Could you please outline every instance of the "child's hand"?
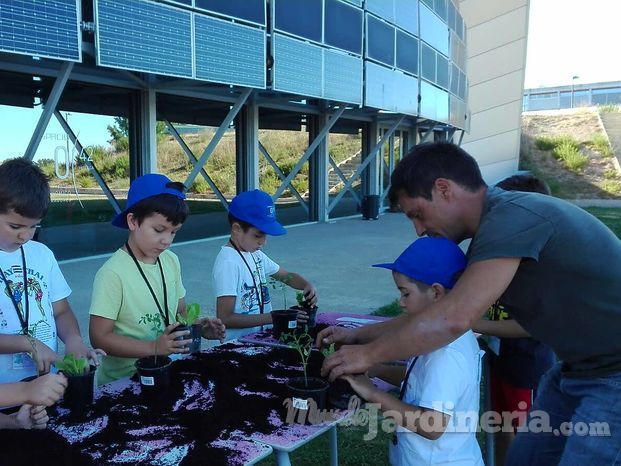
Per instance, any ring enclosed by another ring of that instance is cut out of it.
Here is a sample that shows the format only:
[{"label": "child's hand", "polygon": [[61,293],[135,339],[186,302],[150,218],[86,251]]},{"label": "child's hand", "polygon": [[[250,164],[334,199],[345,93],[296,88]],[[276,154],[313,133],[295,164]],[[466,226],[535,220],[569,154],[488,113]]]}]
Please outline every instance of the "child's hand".
[{"label": "child's hand", "polygon": [[38,366],[37,369],[39,374],[47,374],[50,370],[50,366],[58,359],[58,355],[48,346],[36,338],[32,338],[32,342],[34,343],[36,352],[36,358],[32,351],[29,352],[33,360],[37,359],[36,360]]},{"label": "child's hand", "polygon": [[318,300],[317,291],[315,287],[310,283],[307,283],[307,284],[303,290],[304,298],[308,306],[315,306]]},{"label": "child's hand", "polygon": [[73,340],[66,342],[66,347],[65,354],[73,354],[77,359],[82,358],[87,358],[90,364],[97,366],[100,364],[99,359],[99,355],[107,355],[104,351],[100,349],[91,349],[87,347],[84,343],[81,338],[74,338]]},{"label": "child's hand", "polygon": [[226,335],[226,331],[225,326],[220,319],[215,319],[203,318],[198,321],[202,326],[202,334],[203,338],[209,339],[218,340],[223,343]]},{"label": "child's hand", "polygon": [[348,374],[340,377],[348,382],[351,386],[354,391],[362,398],[366,400],[370,400],[374,392],[378,390],[373,384],[367,375],[363,374],[359,374],[355,375]]},{"label": "child's hand", "polygon": [[33,405],[37,405],[50,406],[57,402],[64,393],[67,383],[66,377],[62,374],[47,374],[26,383],[24,390],[27,402]]},{"label": "child's hand", "polygon": [[45,429],[49,420],[47,413],[44,406],[33,406],[29,404],[23,404],[15,416],[15,421],[19,429]]},{"label": "child's hand", "polygon": [[[190,330],[178,331],[174,331],[180,324],[177,322],[166,327],[162,335],[159,336],[156,341],[156,353],[162,355],[169,355],[175,353],[185,353],[189,351],[189,346],[192,342],[191,338],[187,338],[190,334]],[[185,337],[188,339],[176,340],[174,339],[178,337]]]},{"label": "child's hand", "polygon": [[303,310],[299,310],[296,315],[298,326],[303,326],[308,322],[309,318],[308,314]]}]

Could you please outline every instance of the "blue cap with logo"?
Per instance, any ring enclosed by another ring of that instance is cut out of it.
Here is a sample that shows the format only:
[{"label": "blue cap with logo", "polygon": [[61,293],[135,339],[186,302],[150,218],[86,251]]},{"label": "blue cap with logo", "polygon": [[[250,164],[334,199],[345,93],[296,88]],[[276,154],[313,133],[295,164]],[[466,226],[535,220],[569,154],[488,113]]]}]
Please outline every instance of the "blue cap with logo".
[{"label": "blue cap with logo", "polygon": [[274,203],[270,195],[260,190],[256,190],[243,192],[234,197],[229,206],[229,212],[232,216],[253,226],[262,232],[269,235],[276,236],[287,234],[285,228],[276,220]]},{"label": "blue cap with logo", "polygon": [[457,274],[465,269],[467,264],[467,258],[458,245],[448,239],[439,237],[422,237],[411,244],[393,263],[377,264],[372,266],[389,269],[402,274],[410,278],[428,285],[439,283],[446,288],[451,288],[455,285]]},{"label": "blue cap with logo", "polygon": [[180,199],[186,199],[185,194],[177,189],[166,186],[172,181],[167,177],[160,174],[147,174],[137,178],[131,183],[126,203],[125,210],[116,216],[111,223],[115,226],[126,229],[128,229],[127,218],[128,211],[135,205],[144,199],[163,194],[169,194],[175,196]]}]

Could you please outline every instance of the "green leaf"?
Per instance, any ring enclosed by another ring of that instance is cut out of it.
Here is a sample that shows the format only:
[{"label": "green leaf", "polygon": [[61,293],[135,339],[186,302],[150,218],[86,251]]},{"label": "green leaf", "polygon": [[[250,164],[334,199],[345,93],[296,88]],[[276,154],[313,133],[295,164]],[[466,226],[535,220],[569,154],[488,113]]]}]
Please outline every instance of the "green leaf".
[{"label": "green leaf", "polygon": [[89,364],[87,358],[83,357],[77,359],[73,353],[68,354],[61,360],[56,361],[54,364],[58,370],[62,372],[68,376],[78,376],[87,374],[89,370]]}]

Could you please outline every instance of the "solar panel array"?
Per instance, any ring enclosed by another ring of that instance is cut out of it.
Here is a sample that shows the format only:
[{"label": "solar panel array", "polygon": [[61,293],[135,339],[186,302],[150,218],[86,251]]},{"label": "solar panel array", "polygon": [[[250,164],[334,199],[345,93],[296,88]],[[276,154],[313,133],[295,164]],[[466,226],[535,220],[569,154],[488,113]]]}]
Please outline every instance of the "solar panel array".
[{"label": "solar panel array", "polygon": [[250,87],[265,88],[266,75],[265,64],[266,37],[264,29],[246,25],[166,4],[147,0],[95,0],[96,20],[96,34],[97,64],[102,66],[237,85]]},{"label": "solar panel array", "polygon": [[78,0],[1,0],[0,5],[0,51],[41,57],[74,61],[81,61],[81,38],[79,26],[79,7]]}]

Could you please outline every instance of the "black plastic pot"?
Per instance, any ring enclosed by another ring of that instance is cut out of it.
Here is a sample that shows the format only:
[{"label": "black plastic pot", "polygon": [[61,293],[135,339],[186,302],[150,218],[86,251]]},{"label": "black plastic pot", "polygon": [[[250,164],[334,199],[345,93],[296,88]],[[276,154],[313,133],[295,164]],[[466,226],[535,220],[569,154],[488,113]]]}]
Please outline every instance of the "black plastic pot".
[{"label": "black plastic pot", "polygon": [[62,403],[65,407],[74,410],[78,410],[83,409],[92,404],[94,393],[94,379],[96,368],[94,365],[90,365],[88,374],[73,376],[66,375],[68,383],[64,395]]},{"label": "black plastic pot", "polygon": [[168,356],[157,355],[159,356],[149,356],[138,359],[135,364],[139,377],[143,394],[150,396],[159,397],[164,395],[167,391],[170,385],[170,368],[172,361]]},{"label": "black plastic pot", "polygon": [[331,382],[328,391],[328,400],[331,407],[341,409],[346,409],[348,408],[351,397],[357,396],[356,392],[351,387],[347,381],[343,379],[338,378]]},{"label": "black plastic pot", "polygon": [[315,306],[309,308],[296,305],[291,307],[290,310],[303,311],[308,315],[308,320],[305,325],[309,330],[315,327],[316,323],[316,315],[319,307]]},{"label": "black plastic pot", "polygon": [[309,408],[311,398],[316,404],[318,409],[326,409],[327,393],[329,386],[328,382],[324,379],[316,377],[309,377],[306,379],[303,377],[296,377],[289,380],[286,385],[290,391],[294,408],[295,407],[302,410]]},{"label": "black plastic pot", "polygon": [[194,324],[190,326],[182,325],[177,326],[174,331],[176,332],[181,331],[190,331],[189,335],[180,336],[175,338],[175,341],[179,341],[191,339],[193,341],[188,345],[189,353],[194,353],[200,351],[202,332],[202,326],[199,324]]},{"label": "black plastic pot", "polygon": [[282,334],[289,334],[295,331],[297,327],[297,310],[291,309],[285,310],[279,310],[271,311],[271,315],[273,324],[273,337],[279,340]]}]

